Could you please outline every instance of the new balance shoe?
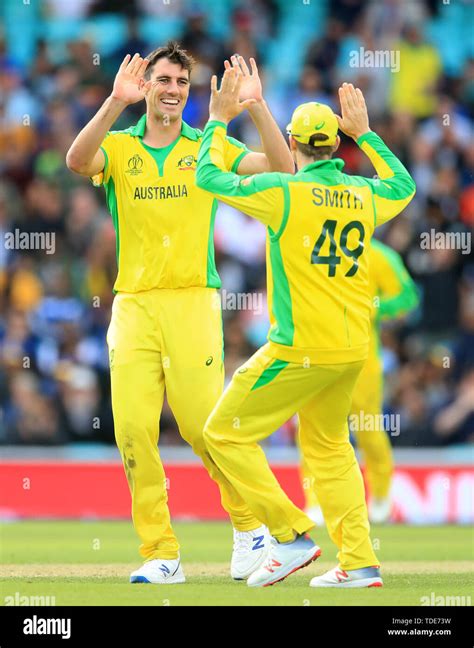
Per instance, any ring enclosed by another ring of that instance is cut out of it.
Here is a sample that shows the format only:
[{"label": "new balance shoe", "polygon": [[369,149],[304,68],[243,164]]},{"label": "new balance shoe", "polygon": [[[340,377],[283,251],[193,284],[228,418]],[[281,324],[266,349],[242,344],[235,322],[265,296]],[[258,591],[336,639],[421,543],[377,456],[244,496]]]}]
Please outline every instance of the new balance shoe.
[{"label": "new balance shoe", "polygon": [[374,587],[381,587],[383,583],[378,566],[374,566],[351,570],[344,570],[339,567],[334,568],[322,575],[313,578],[310,582],[311,587],[355,588]]},{"label": "new balance shoe", "polygon": [[130,578],[130,583],[170,584],[185,583],[185,578],[179,558],[174,560],[154,559],[146,562],[137,570],[131,573]]},{"label": "new balance shoe", "polygon": [[231,562],[231,575],[234,580],[243,580],[259,568],[266,558],[270,548],[270,541],[271,537],[266,526],[261,526],[256,529],[249,531],[239,531],[234,529],[234,537],[233,550]]},{"label": "new balance shoe", "polygon": [[294,572],[308,565],[315,560],[321,555],[321,549],[306,535],[300,535],[292,543],[279,543],[272,537],[270,550],[266,559],[262,566],[253,573],[248,579],[247,584],[251,587],[264,587],[272,585],[284,579]]}]

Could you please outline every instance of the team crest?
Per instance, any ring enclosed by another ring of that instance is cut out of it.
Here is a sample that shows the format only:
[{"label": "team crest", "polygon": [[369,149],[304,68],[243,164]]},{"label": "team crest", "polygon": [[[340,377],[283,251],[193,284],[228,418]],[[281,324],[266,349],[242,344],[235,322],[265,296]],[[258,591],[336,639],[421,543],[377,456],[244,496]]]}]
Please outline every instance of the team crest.
[{"label": "team crest", "polygon": [[129,173],[132,175],[136,175],[142,173],[143,161],[140,155],[136,154],[128,160],[128,169],[125,173]]},{"label": "team crest", "polygon": [[196,170],[197,159],[192,155],[188,155],[179,160],[178,165],[179,170],[186,170],[184,171],[191,170]]}]

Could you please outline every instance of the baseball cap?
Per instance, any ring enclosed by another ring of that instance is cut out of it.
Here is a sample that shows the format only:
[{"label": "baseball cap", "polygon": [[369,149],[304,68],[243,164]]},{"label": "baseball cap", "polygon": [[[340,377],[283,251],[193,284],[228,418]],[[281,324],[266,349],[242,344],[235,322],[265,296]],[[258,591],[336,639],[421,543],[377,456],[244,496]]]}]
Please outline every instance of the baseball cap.
[{"label": "baseball cap", "polygon": [[327,105],[315,102],[308,102],[297,107],[293,114],[291,122],[287,127],[287,133],[300,143],[308,144],[312,135],[319,133],[326,134],[328,139],[322,141],[314,141],[313,146],[330,146],[335,145],[338,131],[338,123],[335,115],[331,108]]}]

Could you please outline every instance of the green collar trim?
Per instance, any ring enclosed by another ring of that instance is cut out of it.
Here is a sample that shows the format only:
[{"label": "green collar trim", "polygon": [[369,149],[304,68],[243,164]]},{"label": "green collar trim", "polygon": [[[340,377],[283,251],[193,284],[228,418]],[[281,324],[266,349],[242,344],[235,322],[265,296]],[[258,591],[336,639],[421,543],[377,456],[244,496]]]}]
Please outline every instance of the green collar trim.
[{"label": "green collar trim", "polygon": [[[195,129],[188,125],[186,122],[182,121],[181,134],[184,137],[193,141],[198,141],[202,132],[197,129]],[[144,137],[146,126],[146,114],[144,114],[135,125],[130,128],[130,135],[142,138]]]},{"label": "green collar trim", "polygon": [[307,173],[312,171],[316,169],[326,171],[341,171],[345,164],[343,160],[339,158],[333,158],[335,159],[322,160],[316,161],[309,164],[299,171],[299,173]]}]

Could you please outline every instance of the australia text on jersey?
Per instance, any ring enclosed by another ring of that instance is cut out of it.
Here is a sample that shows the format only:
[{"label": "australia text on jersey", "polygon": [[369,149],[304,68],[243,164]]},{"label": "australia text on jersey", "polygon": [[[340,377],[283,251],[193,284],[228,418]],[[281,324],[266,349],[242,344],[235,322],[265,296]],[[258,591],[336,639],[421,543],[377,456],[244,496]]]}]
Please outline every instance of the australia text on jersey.
[{"label": "australia text on jersey", "polygon": [[148,200],[153,199],[158,199],[163,200],[163,199],[187,197],[188,195],[188,190],[186,184],[177,184],[179,185],[157,186],[146,186],[136,187],[134,191],[134,199]]}]

